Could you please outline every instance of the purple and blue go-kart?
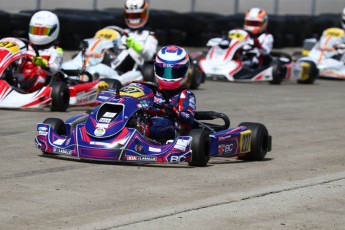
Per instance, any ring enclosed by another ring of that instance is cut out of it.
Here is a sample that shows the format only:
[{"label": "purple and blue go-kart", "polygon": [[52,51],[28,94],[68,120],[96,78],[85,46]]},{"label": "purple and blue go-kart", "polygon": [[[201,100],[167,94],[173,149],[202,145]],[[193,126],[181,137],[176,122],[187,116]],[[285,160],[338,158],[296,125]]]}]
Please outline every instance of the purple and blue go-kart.
[{"label": "purple and blue go-kart", "polygon": [[[211,111],[196,111],[194,128],[187,135],[179,136],[173,140],[162,144],[150,139],[144,135],[141,127],[149,122],[148,108],[157,106],[154,102],[154,97],[157,87],[154,83],[146,82],[137,82],[117,90],[102,91],[97,98],[102,103],[91,111],[69,118],[65,122],[57,118],[47,118],[44,122],[37,125],[37,134],[35,138],[36,146],[45,154],[56,154],[81,159],[126,162],[146,163],[161,162],[173,163],[180,162],[187,162],[192,166],[206,166],[211,157],[235,157],[245,160],[262,160],[271,149],[272,138],[264,125],[257,123],[245,122],[234,128],[229,128],[231,120],[224,114]],[[208,123],[200,120],[214,120],[223,119],[223,125]]]}]

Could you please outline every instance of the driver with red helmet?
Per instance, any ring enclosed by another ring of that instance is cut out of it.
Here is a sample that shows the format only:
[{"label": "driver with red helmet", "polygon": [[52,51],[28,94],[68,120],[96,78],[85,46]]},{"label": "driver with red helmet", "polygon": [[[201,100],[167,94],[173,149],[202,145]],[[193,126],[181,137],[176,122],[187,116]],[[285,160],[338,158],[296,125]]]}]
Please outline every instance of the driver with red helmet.
[{"label": "driver with red helmet", "polygon": [[155,78],[158,85],[159,89],[155,97],[155,103],[162,105],[163,109],[154,109],[150,111],[152,118],[148,136],[153,139],[162,142],[175,138],[177,134],[186,134],[192,128],[196,107],[196,100],[194,95],[188,88],[186,84],[190,62],[187,52],[181,47],[173,45],[162,47],[156,56],[154,67]]},{"label": "driver with red helmet", "polygon": [[244,25],[244,29],[250,33],[253,40],[253,49],[248,49],[247,52],[251,58],[245,61],[244,64],[251,66],[257,66],[261,64],[266,56],[267,56],[271,53],[273,46],[274,39],[272,35],[266,32],[268,21],[268,16],[265,10],[258,8],[252,8],[246,12],[245,16]]},{"label": "driver with red helmet", "polygon": [[63,60],[63,50],[55,44],[59,33],[59,21],[57,16],[53,13],[49,11],[39,11],[32,16],[29,25],[29,38],[30,44],[27,52],[32,58],[32,62],[27,62],[22,64],[25,71],[17,77],[20,88],[30,93],[39,89],[48,84],[49,77],[47,77],[47,74],[51,76],[59,71]]},{"label": "driver with red helmet", "polygon": [[158,41],[155,37],[154,33],[148,30],[144,29],[144,27],[148,20],[149,14],[149,5],[148,1],[144,0],[126,0],[124,12],[125,16],[125,22],[129,29],[122,38],[124,44],[129,48],[131,48],[139,54],[145,61],[149,60],[153,60],[155,54],[158,46]]}]

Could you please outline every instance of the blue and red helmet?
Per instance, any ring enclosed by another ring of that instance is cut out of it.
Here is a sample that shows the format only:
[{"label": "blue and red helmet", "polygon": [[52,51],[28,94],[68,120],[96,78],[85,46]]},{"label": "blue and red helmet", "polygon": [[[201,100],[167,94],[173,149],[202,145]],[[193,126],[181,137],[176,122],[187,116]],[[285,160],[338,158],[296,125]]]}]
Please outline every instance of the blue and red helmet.
[{"label": "blue and red helmet", "polygon": [[186,83],[188,75],[188,71],[190,63],[188,54],[184,49],[178,46],[172,45],[161,48],[156,56],[154,67],[156,81],[161,89],[171,90],[176,89],[180,87]]}]

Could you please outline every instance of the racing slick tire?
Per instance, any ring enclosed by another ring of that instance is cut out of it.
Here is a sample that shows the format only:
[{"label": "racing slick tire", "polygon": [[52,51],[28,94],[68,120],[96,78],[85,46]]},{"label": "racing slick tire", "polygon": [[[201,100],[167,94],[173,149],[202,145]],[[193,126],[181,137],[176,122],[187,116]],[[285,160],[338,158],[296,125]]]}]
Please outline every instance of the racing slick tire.
[{"label": "racing slick tire", "polygon": [[52,90],[51,93],[51,111],[54,111],[65,112],[69,106],[70,95],[69,88],[65,82],[53,82],[51,85]]},{"label": "racing slick tire", "polygon": [[[298,83],[303,84],[313,84],[316,79],[318,76],[319,75],[319,71],[315,63],[315,62],[307,60],[303,60],[301,63],[301,64],[304,63],[308,64],[306,66],[308,72],[307,73],[308,78],[302,79],[297,80]],[[302,69],[304,68],[302,65]]]},{"label": "racing slick tire", "polygon": [[141,72],[143,76],[143,80],[146,81],[151,82],[155,82],[154,67],[153,63],[149,62],[145,62],[141,69]]},{"label": "racing slick tire", "polygon": [[100,79],[103,81],[107,83],[110,89],[111,88],[116,89],[120,89],[122,86],[121,82],[119,80],[115,79],[106,78],[104,79]]},{"label": "racing slick tire", "polygon": [[281,83],[283,80],[282,71],[282,67],[281,63],[277,60],[274,60],[272,61],[273,67],[272,73],[273,79],[268,83],[276,85],[282,84]]},{"label": "racing slick tire", "polygon": [[268,130],[267,129],[263,124],[257,123],[248,122],[244,122],[238,125],[240,126],[244,126],[248,128],[248,129],[252,131],[251,146],[251,151],[242,156],[240,156],[237,158],[243,160],[256,161],[260,161],[264,159],[267,153],[267,152],[271,151],[271,149],[272,137],[268,134]]},{"label": "racing slick tire", "polygon": [[198,66],[198,65],[196,60],[192,62],[190,67],[189,70],[188,78],[191,78],[187,81],[190,82],[189,87],[191,89],[198,89],[200,85],[203,81],[203,74],[200,70]]},{"label": "racing slick tire", "polygon": [[66,135],[66,128],[63,120],[62,120],[58,118],[46,118],[43,122],[44,124],[48,124],[51,125],[52,128],[57,134],[61,136],[62,135]]},{"label": "racing slick tire", "polygon": [[202,129],[193,129],[189,132],[188,136],[192,136],[192,142],[191,146],[192,152],[192,159],[188,164],[191,166],[196,166],[201,167],[206,166],[210,158],[209,154],[210,150],[209,141],[209,133]]}]

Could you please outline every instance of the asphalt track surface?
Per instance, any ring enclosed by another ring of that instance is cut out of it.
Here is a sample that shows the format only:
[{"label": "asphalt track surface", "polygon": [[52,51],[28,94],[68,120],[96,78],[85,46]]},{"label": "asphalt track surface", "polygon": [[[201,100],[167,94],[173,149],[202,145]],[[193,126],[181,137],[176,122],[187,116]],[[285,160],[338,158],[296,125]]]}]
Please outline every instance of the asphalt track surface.
[{"label": "asphalt track surface", "polygon": [[266,83],[250,84],[207,81],[199,90],[195,90],[198,110],[212,110],[222,112],[229,115],[233,127],[244,121],[260,122],[265,124],[273,138],[273,148],[264,161],[256,162],[246,162],[231,158],[212,158],[206,168],[189,167],[186,163],[174,164],[124,164],[69,160],[43,156],[34,146],[35,125],[48,117],[58,117],[64,119],[86,110],[83,108],[71,108],[65,113],[35,110],[28,111],[0,110],[0,229],[178,229],[345,229],[345,119],[344,93],[345,81],[325,80],[317,80],[314,85],[300,85],[295,82],[286,82],[278,86]]}]

